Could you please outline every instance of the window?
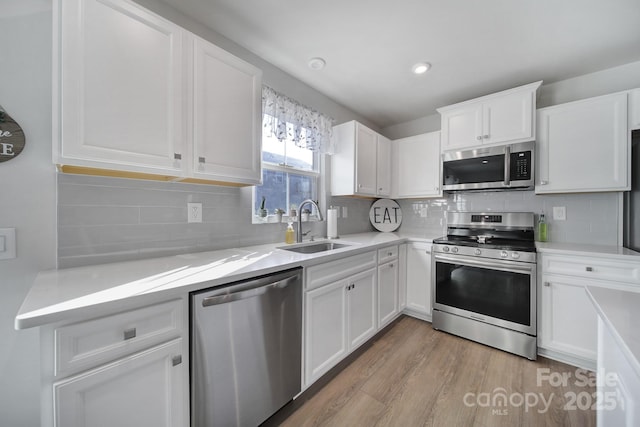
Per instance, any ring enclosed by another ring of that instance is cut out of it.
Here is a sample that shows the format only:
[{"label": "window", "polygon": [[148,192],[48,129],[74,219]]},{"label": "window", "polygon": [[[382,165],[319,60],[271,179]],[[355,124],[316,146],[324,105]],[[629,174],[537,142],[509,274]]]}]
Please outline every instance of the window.
[{"label": "window", "polygon": [[[263,184],[254,188],[254,222],[274,222],[276,209],[282,209],[285,216],[289,215],[291,208],[296,209],[301,202],[306,199],[312,199],[317,200],[319,175],[319,152],[297,146],[291,137],[282,142],[274,136],[269,126],[263,126],[262,144]],[[261,216],[260,207],[264,196],[264,206],[268,217]],[[273,117],[264,116],[273,121]]]}]

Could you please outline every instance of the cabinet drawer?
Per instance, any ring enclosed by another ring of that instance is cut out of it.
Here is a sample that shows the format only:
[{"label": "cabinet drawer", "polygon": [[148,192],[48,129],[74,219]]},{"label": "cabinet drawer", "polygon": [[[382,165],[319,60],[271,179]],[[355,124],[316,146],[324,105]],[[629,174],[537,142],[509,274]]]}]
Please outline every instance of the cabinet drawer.
[{"label": "cabinet drawer", "polygon": [[322,264],[308,267],[306,271],[306,290],[310,290],[332,282],[334,282],[357,273],[376,266],[376,251],[369,252]]},{"label": "cabinet drawer", "polygon": [[63,326],[55,329],[55,376],[62,376],[105,363],[177,337],[183,332],[183,303],[181,299],[172,301],[104,317]]},{"label": "cabinet drawer", "polygon": [[543,255],[543,260],[542,267],[544,273],[566,275],[583,277],[596,280],[611,281],[635,284],[640,284],[640,265],[638,262],[589,257]]},{"label": "cabinet drawer", "polygon": [[378,250],[378,264],[382,264],[392,260],[397,259],[398,255],[398,247],[397,245],[391,246],[379,249]]}]

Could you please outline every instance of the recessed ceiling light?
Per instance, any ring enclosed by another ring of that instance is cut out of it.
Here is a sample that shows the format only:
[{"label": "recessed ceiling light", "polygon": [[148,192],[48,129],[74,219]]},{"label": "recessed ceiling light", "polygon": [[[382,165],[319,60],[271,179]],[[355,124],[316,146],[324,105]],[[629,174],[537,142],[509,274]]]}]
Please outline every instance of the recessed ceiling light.
[{"label": "recessed ceiling light", "polygon": [[420,62],[415,64],[412,68],[413,73],[418,75],[426,73],[431,67],[431,64],[427,62]]},{"label": "recessed ceiling light", "polygon": [[308,62],[308,67],[313,70],[320,70],[324,68],[326,64],[326,62],[323,58],[317,57],[313,57],[315,58],[311,58]]}]

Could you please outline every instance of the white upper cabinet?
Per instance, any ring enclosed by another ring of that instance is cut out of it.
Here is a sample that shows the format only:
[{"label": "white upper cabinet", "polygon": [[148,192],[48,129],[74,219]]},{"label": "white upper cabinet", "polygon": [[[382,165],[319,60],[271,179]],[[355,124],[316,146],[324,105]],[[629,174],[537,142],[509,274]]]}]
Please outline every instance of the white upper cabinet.
[{"label": "white upper cabinet", "polygon": [[261,72],[256,68],[128,0],[58,0],[59,13],[54,56],[54,116],[54,161],[66,170],[73,166],[105,170],[152,174],[169,178],[195,178],[241,184],[260,183],[260,168]]},{"label": "white upper cabinet", "polygon": [[192,172],[194,177],[217,180],[232,178],[234,182],[253,184],[261,183],[261,71],[207,41],[194,37],[194,88],[193,92],[194,124],[193,128],[194,136],[193,167]]},{"label": "white upper cabinet", "polygon": [[331,192],[333,196],[355,195],[375,197],[388,197],[391,193],[391,144],[390,140],[357,122],[352,121],[333,127],[333,137],[337,151],[331,157]]},{"label": "white upper cabinet", "polygon": [[636,89],[629,92],[629,129],[632,130],[636,129],[640,129],[640,89]]},{"label": "white upper cabinet", "polygon": [[54,66],[58,84],[57,103],[54,108],[60,118],[55,136],[58,140],[54,152],[54,163],[143,172],[182,175],[182,163],[178,158],[184,155],[183,138],[184,114],[182,102],[184,51],[183,46],[184,30],[132,3],[119,0],[66,0],[60,1],[59,56],[54,55],[54,61],[59,60],[59,68]]},{"label": "white upper cabinet", "polygon": [[535,193],[564,193],[606,191],[622,191],[629,190],[630,182],[629,153],[630,145],[629,140],[627,106],[627,93],[623,92],[554,106],[538,110],[538,127]]},{"label": "white upper cabinet", "polygon": [[438,109],[441,115],[442,151],[486,144],[512,143],[527,141],[535,139],[535,125],[536,91],[542,82],[538,82]]},{"label": "white upper cabinet", "polygon": [[394,189],[393,194],[395,198],[442,197],[441,180],[440,139],[440,132],[438,131],[400,139],[393,141],[393,177]]}]

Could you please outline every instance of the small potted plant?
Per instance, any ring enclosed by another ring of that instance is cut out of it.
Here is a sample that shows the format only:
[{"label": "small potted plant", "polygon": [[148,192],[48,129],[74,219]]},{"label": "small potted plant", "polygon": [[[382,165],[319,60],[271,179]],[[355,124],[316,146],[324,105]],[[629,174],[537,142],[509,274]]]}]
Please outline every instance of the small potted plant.
[{"label": "small potted plant", "polygon": [[276,210],[275,208],[276,222],[278,223],[282,222],[283,213],[284,215],[285,211],[282,209],[278,208]]},{"label": "small potted plant", "polygon": [[260,217],[262,218],[266,218],[267,216],[267,211],[265,207],[266,198],[263,195],[262,198],[259,210],[258,212]]}]

